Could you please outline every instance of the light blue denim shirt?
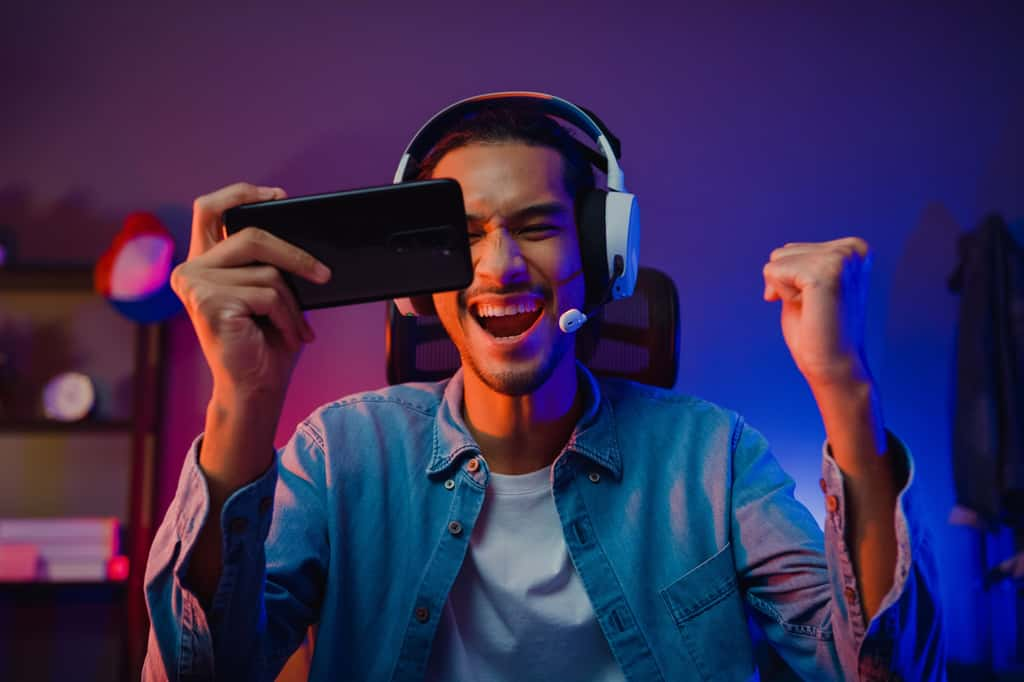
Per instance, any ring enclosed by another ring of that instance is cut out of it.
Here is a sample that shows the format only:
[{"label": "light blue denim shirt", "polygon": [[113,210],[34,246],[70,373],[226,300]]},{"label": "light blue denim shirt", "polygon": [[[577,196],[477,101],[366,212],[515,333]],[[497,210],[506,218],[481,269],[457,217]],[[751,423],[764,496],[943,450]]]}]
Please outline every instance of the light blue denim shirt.
[{"label": "light blue denim shirt", "polygon": [[[933,561],[914,513],[912,460],[897,439],[890,437],[892,453],[906,480],[895,515],[899,546],[894,585],[871,623],[866,622],[844,536],[843,478],[827,452],[823,461],[823,487],[829,501],[824,538],[808,510],[793,498],[793,482],[780,468],[763,438],[737,415],[689,396],[624,381],[597,379],[580,366],[585,412],[552,468],[553,492],[567,547],[613,654],[629,681],[757,679],[749,619],[798,675],[807,679],[941,679],[944,666]],[[216,595],[205,611],[186,582],[189,559],[209,509],[208,489],[197,462],[197,443],[187,457],[175,497],[157,533],[148,562],[145,591],[153,626],[143,679],[200,680],[271,680],[313,623],[319,623],[311,680],[419,680],[424,676],[442,608],[463,561],[488,483],[489,470],[462,418],[462,374],[449,380],[434,384],[407,384],[352,396],[323,407],[300,425],[272,468],[229,498],[222,512],[224,566]]]}]

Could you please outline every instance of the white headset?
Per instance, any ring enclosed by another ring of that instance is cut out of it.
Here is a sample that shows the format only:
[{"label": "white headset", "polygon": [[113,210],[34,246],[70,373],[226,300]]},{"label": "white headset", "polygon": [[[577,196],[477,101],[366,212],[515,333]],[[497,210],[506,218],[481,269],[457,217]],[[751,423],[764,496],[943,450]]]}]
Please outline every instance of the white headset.
[{"label": "white headset", "polygon": [[[566,121],[587,134],[596,142],[600,154],[593,153],[595,165],[606,166],[607,190],[592,188],[580,203],[580,213],[577,217],[587,308],[591,310],[611,300],[626,298],[634,292],[637,276],[639,255],[640,219],[637,197],[625,190],[624,175],[618,163],[620,152],[618,141],[597,116],[566,100],[545,93],[512,91],[483,94],[459,101],[443,109],[424,124],[405,148],[394,177],[395,184],[412,179],[424,157],[452,126],[464,118],[486,108],[530,106],[551,117]],[[394,300],[399,312],[404,315],[434,314],[432,299],[427,295]],[[572,308],[560,317],[560,326],[565,333],[573,332],[587,320],[587,314]]]}]

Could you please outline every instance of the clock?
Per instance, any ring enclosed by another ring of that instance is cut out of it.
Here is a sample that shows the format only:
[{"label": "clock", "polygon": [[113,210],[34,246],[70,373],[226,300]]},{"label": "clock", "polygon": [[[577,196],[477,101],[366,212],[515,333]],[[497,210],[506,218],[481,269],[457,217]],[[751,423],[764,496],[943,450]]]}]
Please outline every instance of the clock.
[{"label": "clock", "polygon": [[43,406],[45,417],[62,422],[72,422],[81,420],[89,414],[95,404],[95,391],[92,381],[87,375],[76,372],[67,372],[56,375],[46,385],[43,392]]}]

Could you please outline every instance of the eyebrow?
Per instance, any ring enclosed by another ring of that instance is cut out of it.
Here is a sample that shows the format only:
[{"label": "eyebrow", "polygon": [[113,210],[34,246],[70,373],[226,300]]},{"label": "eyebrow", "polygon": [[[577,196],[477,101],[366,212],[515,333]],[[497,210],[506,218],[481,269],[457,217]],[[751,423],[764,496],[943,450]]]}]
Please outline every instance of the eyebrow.
[{"label": "eyebrow", "polygon": [[[563,203],[555,201],[532,205],[519,210],[515,212],[508,217],[509,222],[524,222],[532,219],[539,218],[551,217],[567,213],[567,208]],[[466,217],[468,223],[481,223],[486,222],[486,218],[472,214],[467,214]]]}]

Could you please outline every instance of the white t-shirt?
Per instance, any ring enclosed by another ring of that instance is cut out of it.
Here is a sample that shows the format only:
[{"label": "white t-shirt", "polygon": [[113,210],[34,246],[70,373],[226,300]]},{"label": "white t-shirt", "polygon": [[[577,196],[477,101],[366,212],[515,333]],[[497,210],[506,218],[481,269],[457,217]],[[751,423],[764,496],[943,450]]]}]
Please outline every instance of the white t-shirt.
[{"label": "white t-shirt", "polygon": [[482,508],[463,564],[441,616],[426,679],[433,681],[462,681],[475,680],[521,682],[525,680],[555,680],[559,682],[619,682],[625,679],[602,633],[591,604],[568,553],[551,488],[549,467],[524,475],[491,474]]}]

